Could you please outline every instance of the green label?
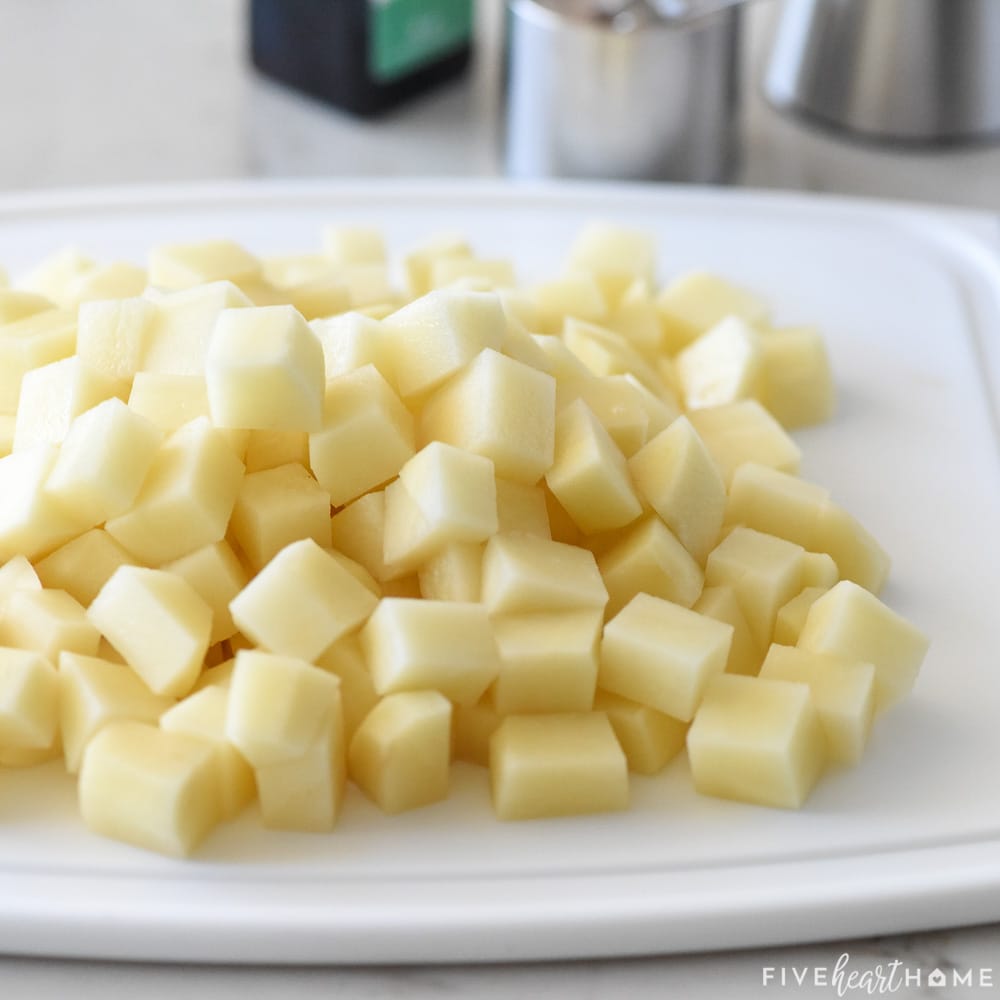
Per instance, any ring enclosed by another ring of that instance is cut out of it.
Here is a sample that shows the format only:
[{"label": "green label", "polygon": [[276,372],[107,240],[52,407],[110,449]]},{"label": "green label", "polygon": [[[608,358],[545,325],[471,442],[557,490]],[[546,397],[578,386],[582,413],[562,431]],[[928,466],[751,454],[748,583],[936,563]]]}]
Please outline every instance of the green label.
[{"label": "green label", "polygon": [[373,77],[382,82],[389,82],[462,47],[471,37],[473,21],[473,0],[369,0],[369,68]]}]

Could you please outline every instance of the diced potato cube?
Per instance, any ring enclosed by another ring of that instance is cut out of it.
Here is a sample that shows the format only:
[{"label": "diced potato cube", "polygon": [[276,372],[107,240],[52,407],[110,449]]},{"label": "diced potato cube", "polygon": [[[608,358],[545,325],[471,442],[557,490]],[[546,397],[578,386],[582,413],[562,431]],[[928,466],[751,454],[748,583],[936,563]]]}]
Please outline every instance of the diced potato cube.
[{"label": "diced potato cube", "polygon": [[567,317],[574,318],[584,322],[599,323],[605,320],[608,314],[608,303],[596,278],[590,274],[579,272],[536,284],[531,290],[538,313],[538,323],[537,332],[544,334],[559,334]]},{"label": "diced potato cube", "polygon": [[340,692],[345,733],[348,741],[361,722],[379,700],[366,664],[358,635],[354,633],[339,640],[322,653],[316,662],[317,666],[337,676],[340,681]]},{"label": "diced potato cube", "polygon": [[690,411],[688,416],[715,461],[724,480],[728,484],[739,466],[746,462],[755,462],[787,472],[794,473],[798,471],[801,451],[780,425],[755,399]]},{"label": "diced potato cube", "polygon": [[67,292],[78,277],[95,269],[97,265],[95,261],[81,252],[78,248],[69,246],[57,251],[44,259],[20,280],[19,284],[23,289],[43,295],[60,305],[67,301]]},{"label": "diced potato cube", "polygon": [[629,460],[628,467],[640,497],[653,508],[697,561],[703,565],[708,553],[718,540],[726,507],[726,491],[724,483],[707,448],[687,418],[681,416],[653,438]]},{"label": "diced potato cube", "polygon": [[105,529],[140,561],[150,565],[161,565],[223,538],[243,480],[243,464],[235,455],[224,432],[212,427],[207,418],[199,418],[173,432],[158,450],[134,504],[128,511],[107,521]]},{"label": "diced potato cube", "polygon": [[[208,401],[207,383],[203,375],[139,371],[134,377],[128,400],[128,407],[164,431],[172,431],[197,418],[210,416]],[[249,432],[239,432],[249,437]]]},{"label": "diced potato cube", "polygon": [[96,266],[79,274],[66,286],[66,302],[70,305],[97,300],[123,299],[138,296],[143,292],[147,284],[147,273],[145,269],[128,262],[120,261]]},{"label": "diced potato cube", "polygon": [[598,669],[598,644],[603,618],[600,610],[588,610],[534,614],[499,618],[494,621],[494,631],[500,656],[500,671],[491,690],[494,708],[501,715],[589,711],[593,705]]},{"label": "diced potato cube", "polygon": [[830,588],[840,579],[838,567],[832,557],[828,553],[806,552],[803,558],[803,587],[818,587],[825,590]]},{"label": "diced potato cube", "polygon": [[496,478],[496,489],[498,525],[497,530],[501,532],[523,532],[547,539],[551,537],[544,489],[540,486],[529,485]]},{"label": "diced potato cube", "polygon": [[498,524],[494,470],[490,460],[441,442],[431,442],[400,468],[399,479],[385,490],[384,558],[385,562],[407,568],[415,568],[445,545],[454,542],[481,542],[496,532]]},{"label": "diced potato cube", "polygon": [[491,293],[440,289],[413,301],[383,320],[393,348],[396,379],[400,394],[406,400],[424,395],[438,386],[487,348],[500,350],[505,336],[506,322],[499,300]]},{"label": "diced potato cube", "polygon": [[830,554],[836,563],[841,577],[878,594],[881,590],[890,572],[890,558],[880,544],[860,523],[856,518],[845,510],[830,502],[820,512],[816,550]]},{"label": "diced potato cube", "polygon": [[481,284],[483,290],[492,290],[496,288],[513,287],[516,283],[514,268],[512,262],[507,259],[486,259],[442,256],[432,261],[430,283],[434,289],[445,288],[463,280],[475,280]]},{"label": "diced potato cube", "polygon": [[826,765],[827,752],[825,734],[807,685],[780,680],[725,674],[713,680],[687,734],[687,749],[695,786],[701,794],[781,808],[799,808],[808,796]]},{"label": "diced potato cube", "polygon": [[663,380],[655,367],[648,362],[623,336],[607,328],[567,317],[562,336],[563,342],[584,364],[587,370],[594,376],[605,376],[631,374],[643,385],[655,393],[661,392],[664,386]]},{"label": "diced potato cube", "polygon": [[307,832],[329,832],[335,825],[343,802],[346,780],[346,760],[345,737],[339,705],[335,705],[327,714],[319,734],[300,757],[254,768],[260,806],[261,823],[267,828]]},{"label": "diced potato cube", "polygon": [[629,770],[646,775],[657,774],[684,749],[688,724],[650,707],[605,691],[597,691],[594,703],[595,710],[605,713],[614,729],[615,735],[627,759]]},{"label": "diced potato cube", "polygon": [[431,291],[431,270],[435,260],[446,257],[472,257],[472,249],[461,235],[450,233],[443,233],[435,236],[422,246],[404,257],[403,263],[409,295],[414,299]]},{"label": "diced potato cube", "polygon": [[760,398],[763,378],[763,353],[758,332],[738,316],[729,316],[701,335],[678,354],[674,361],[687,409],[693,409],[726,404],[749,398]]},{"label": "diced potato cube", "polygon": [[777,537],[738,526],[708,555],[705,580],[707,585],[727,584],[733,586],[758,648],[765,649],[770,644],[778,610],[802,590],[802,564],[804,553],[802,547]]},{"label": "diced potato cube", "polygon": [[629,795],[627,761],[607,716],[600,712],[560,715],[510,716],[503,720],[490,740],[490,768],[493,804],[497,817],[502,820],[518,820],[623,810],[627,808]]},{"label": "diced potato cube", "polygon": [[87,610],[87,616],[154,693],[180,698],[191,690],[201,669],[209,644],[212,621],[212,610],[187,581],[165,571],[122,565],[110,578]]},{"label": "diced potato cube", "polygon": [[848,580],[842,580],[812,604],[799,637],[797,647],[814,652],[831,653],[850,659],[872,663],[875,669],[875,710],[885,709],[903,697],[912,688],[930,641],[915,627],[885,605],[867,590]]},{"label": "diced potato cube", "polygon": [[[218,686],[228,690],[235,665],[235,655],[231,655],[220,663],[213,666],[206,666],[199,677],[192,693],[211,686]],[[223,643],[223,649],[227,649],[231,646],[231,642]]]},{"label": "diced potato cube", "polygon": [[482,572],[482,602],[492,615],[499,615],[592,608],[603,610],[608,600],[608,593],[593,555],[588,550],[526,534],[497,534],[488,541],[484,552]]},{"label": "diced potato cube", "polygon": [[36,566],[38,578],[46,588],[65,591],[85,607],[89,605],[103,586],[119,566],[134,564],[134,559],[123,547],[102,529],[94,528],[71,540],[38,562]]},{"label": "diced potato cube", "polygon": [[45,296],[25,290],[8,289],[0,284],[0,326],[18,321],[48,310],[55,308],[55,304]]},{"label": "diced potato cube", "polygon": [[624,456],[589,408],[581,399],[564,409],[557,417],[555,458],[545,476],[547,485],[580,529],[587,535],[628,525],[642,514],[642,508],[632,483]]},{"label": "diced potato cube", "polygon": [[830,760],[851,766],[860,762],[871,729],[874,712],[874,689],[875,669],[873,665],[828,654],[812,652],[772,643],[761,667],[760,677],[808,684],[825,733]]},{"label": "diced potato cube", "polygon": [[621,294],[607,321],[608,327],[624,336],[646,359],[655,358],[664,350],[663,341],[663,328],[649,282],[640,278],[632,281]]},{"label": "diced potato cube", "polygon": [[[77,356],[91,367],[117,379],[131,379],[141,369],[151,342],[158,313],[158,305],[144,298],[127,298],[83,303],[79,309],[79,325],[76,341]],[[61,356],[68,356],[72,349]]]},{"label": "diced potato cube", "polygon": [[355,371],[372,364],[395,391],[395,366],[392,350],[393,343],[382,321],[357,312],[348,312],[340,315],[313,322],[311,326],[323,346],[325,362],[325,374],[327,380]]},{"label": "diced potato cube", "polygon": [[489,767],[489,749],[490,739],[502,720],[495,708],[488,691],[484,698],[472,705],[453,706],[452,729],[452,758],[483,767]]},{"label": "diced potato cube", "polygon": [[725,670],[733,633],[732,626],[701,615],[686,608],[647,594],[639,594],[606,625],[601,645],[598,684],[600,688],[652,707],[683,721],[692,720],[711,677]]},{"label": "diced potato cube", "polygon": [[555,438],[555,381],[552,376],[491,350],[484,350],[426,401],[421,412],[420,430],[423,441],[439,440],[493,460],[497,476],[521,483],[536,484],[553,463]]},{"label": "diced potato cube", "polygon": [[19,554],[34,560],[49,553],[80,533],[86,527],[72,514],[61,508],[44,491],[44,485],[58,457],[58,446],[47,442],[0,458],[0,560],[6,561]]},{"label": "diced potato cube", "polygon": [[9,559],[0,566],[0,621],[4,616],[10,597],[19,590],[41,590],[43,585],[35,568],[23,555],[16,555]]},{"label": "diced potato cube", "polygon": [[694,604],[702,590],[704,580],[702,569],[668,527],[654,514],[649,516],[627,531],[623,538],[598,557],[598,565],[609,594],[606,614],[610,617],[616,614],[638,593],[643,592],[688,607]]},{"label": "diced potato cube", "polygon": [[309,462],[316,479],[329,494],[333,505],[341,506],[396,476],[415,450],[415,430],[412,416],[373,364],[330,380],[326,384],[322,428],[309,435]]},{"label": "diced potato cube", "polygon": [[0,648],[0,746],[4,749],[30,749],[43,750],[55,744],[58,730],[58,675],[50,660],[40,653],[29,649]]},{"label": "diced potato cube", "polygon": [[449,783],[451,703],[438,691],[411,691],[388,695],[379,702],[363,721],[351,740],[349,752],[349,769],[351,777],[367,796],[385,813],[393,814],[421,807],[442,800],[447,796]]},{"label": "diced potato cube", "polygon": [[558,385],[560,396],[575,394],[585,402],[625,456],[630,457],[646,443],[651,413],[641,393],[646,389],[641,384],[622,375],[608,375],[592,377]]},{"label": "diced potato cube", "polygon": [[330,546],[324,550],[335,559],[339,565],[343,568],[377,598],[381,597],[383,593],[382,587],[368,571],[364,566]]},{"label": "diced potato cube", "polygon": [[431,600],[466,602],[479,602],[481,595],[481,580],[484,545],[480,543],[453,542],[446,545],[425,561],[418,570],[421,597]]},{"label": "diced potato cube", "polygon": [[810,608],[817,599],[828,591],[829,587],[804,587],[802,591],[779,609],[776,619],[773,634],[773,642],[786,646],[794,646],[797,642]]},{"label": "diced potato cube", "polygon": [[291,306],[271,306],[254,309],[226,309],[220,313],[209,342],[205,366],[211,417],[216,426],[233,428],[314,431],[321,430],[325,379],[325,367],[322,344],[303,318]]},{"label": "diced potato cube", "polygon": [[322,547],[330,545],[330,497],[304,467],[296,463],[286,465],[250,474],[245,477],[239,490],[232,513],[231,530],[232,536],[255,570],[259,570],[288,544],[309,537]]},{"label": "diced potato cube", "polygon": [[811,551],[818,547],[820,516],[830,497],[828,490],[790,474],[755,462],[746,462],[735,469],[732,477],[726,511],[726,520],[728,524],[741,525],[794,542]]},{"label": "diced potato cube", "polygon": [[690,272],[676,278],[661,293],[657,302],[664,325],[667,348],[671,354],[676,353],[700,335],[730,315],[735,315],[753,325],[762,325],[767,321],[769,310],[768,305],[749,292],[713,274],[702,272]]},{"label": "diced potato cube", "polygon": [[88,744],[80,771],[78,790],[80,812],[86,826],[96,833],[168,855],[182,857],[190,854],[220,820],[218,777],[213,746],[204,740],[164,731],[145,723],[115,722],[104,727]]},{"label": "diced potato cube", "polygon": [[163,437],[162,431],[143,417],[131,410],[119,398],[109,398],[77,416],[70,426],[54,466],[45,483],[45,493],[89,528],[123,514],[132,506],[153,463]]},{"label": "diced potato cube", "polygon": [[288,431],[257,430],[248,432],[246,450],[243,458],[247,473],[262,471],[293,463],[307,466],[309,461],[309,436],[306,432]]},{"label": "diced potato cube", "polygon": [[356,226],[331,226],[324,229],[322,237],[325,256],[334,264],[339,266],[367,264],[384,264],[388,258],[382,234],[375,228]]},{"label": "diced potato cube", "polygon": [[224,309],[246,309],[254,304],[244,292],[230,281],[221,280],[165,294],[152,291],[145,296],[156,303],[157,309],[142,360],[142,370],[153,373],[183,375],[204,375],[208,349],[215,325]]},{"label": "diced potato cube", "polygon": [[308,538],[291,543],[279,552],[229,604],[232,617],[242,633],[272,652],[311,661],[338,639],[359,627],[369,616],[378,602],[374,594],[348,570],[313,540]]},{"label": "diced potato cube", "polygon": [[733,636],[725,672],[752,676],[758,673],[764,652],[758,646],[738,600],[735,589],[729,585],[717,585],[705,588],[693,606],[695,612],[733,626]]},{"label": "diced potato cube", "polygon": [[580,233],[570,248],[568,263],[571,270],[589,272],[595,277],[608,301],[617,301],[628,287],[637,279],[650,283],[655,281],[656,252],[654,242],[647,232],[604,223],[590,223]]},{"label": "diced potato cube", "polygon": [[288,286],[282,289],[282,297],[285,303],[291,305],[308,321],[325,318],[347,311],[352,303],[351,290],[344,280],[339,276],[318,278]]},{"label": "diced potato cube", "polygon": [[153,723],[174,703],[171,699],[153,694],[132,669],[125,665],[104,659],[65,652],[59,657],[59,712],[61,737],[67,772],[74,774],[78,771],[85,747],[95,734],[111,721],[130,720]]},{"label": "diced potato cube", "polygon": [[300,758],[320,736],[332,712],[340,713],[339,678],[298,658],[250,650],[239,650],[230,682],[225,728],[225,735],[255,769]]},{"label": "diced potato cube", "polygon": [[185,579],[212,610],[212,627],[209,642],[214,645],[234,635],[238,631],[229,610],[229,604],[248,583],[248,574],[227,542],[219,541],[190,553],[171,563],[164,565],[163,569]]},{"label": "diced potato cube", "polygon": [[359,498],[335,514],[330,522],[332,543],[339,550],[365,567],[377,581],[383,584],[406,573],[406,569],[385,563],[383,543],[385,524],[385,491],[374,491]]},{"label": "diced potato cube", "polygon": [[0,641],[3,645],[37,651],[53,662],[57,661],[59,653],[66,650],[87,655],[96,655],[101,637],[96,627],[88,621],[84,607],[64,590],[21,590],[14,592],[7,601],[4,616],[0,624]]},{"label": "diced potato cube", "polygon": [[284,288],[304,282],[336,275],[340,268],[324,253],[314,252],[312,253],[298,253],[269,256],[261,260],[263,279],[278,288]]},{"label": "diced potato cube", "polygon": [[254,799],[256,791],[253,772],[247,762],[227,737],[225,729],[229,697],[228,689],[218,685],[210,685],[189,695],[163,714],[159,721],[160,728],[166,732],[181,734],[208,742],[213,750],[218,779],[222,819],[234,818]]},{"label": "diced potato cube", "polygon": [[231,281],[237,284],[255,279],[260,276],[261,267],[257,258],[231,240],[218,239],[186,244],[161,245],[152,249],[149,256],[149,283],[162,289],[182,289],[217,281]]},{"label": "diced potato cube", "polygon": [[77,325],[75,312],[61,310],[49,310],[0,327],[0,413],[15,414],[18,406],[22,380],[26,373],[36,368],[71,356],[75,349]]},{"label": "diced potato cube", "polygon": [[808,326],[770,330],[760,341],[763,364],[763,390],[759,398],[764,405],[786,429],[795,428],[822,422],[830,418],[835,407],[835,387],[829,359],[823,339],[817,330]]},{"label": "diced potato cube", "polygon": [[433,688],[454,702],[468,704],[476,702],[497,676],[500,666],[498,651],[486,609],[481,604],[388,597],[382,600],[361,631],[361,643],[375,689],[380,695]]}]

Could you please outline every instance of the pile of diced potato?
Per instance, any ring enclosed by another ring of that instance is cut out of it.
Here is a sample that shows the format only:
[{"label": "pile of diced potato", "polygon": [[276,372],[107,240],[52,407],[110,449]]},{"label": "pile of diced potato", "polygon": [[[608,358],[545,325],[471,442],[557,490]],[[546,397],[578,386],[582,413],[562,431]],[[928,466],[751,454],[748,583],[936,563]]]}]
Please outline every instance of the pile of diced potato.
[{"label": "pile of diced potato", "polygon": [[875,716],[911,689],[928,641],[877,598],[890,566],[881,547],[826,489],[797,478],[800,450],[787,431],[830,416],[835,393],[824,343],[813,327],[772,327],[767,306],[752,294],[708,273],[686,273],[659,289],[652,239],[632,230],[593,224],[579,235],[560,278],[519,287],[510,261],[478,258],[460,237],[438,237],[406,256],[396,277],[377,231],[331,228],[320,252],[261,259],[229,241],[155,247],[145,268],[61,251],[0,294],[0,767],[24,767],[59,758],[77,779],[81,817],[94,832],[178,856],[256,800],[263,825],[306,832],[334,828],[348,779],[387,814],[421,807],[447,797],[453,760],[487,767],[496,815],[505,821],[627,808],[630,772],[654,775],[684,750],[698,792],[772,807],[800,807],[825,769],[859,762]]}]

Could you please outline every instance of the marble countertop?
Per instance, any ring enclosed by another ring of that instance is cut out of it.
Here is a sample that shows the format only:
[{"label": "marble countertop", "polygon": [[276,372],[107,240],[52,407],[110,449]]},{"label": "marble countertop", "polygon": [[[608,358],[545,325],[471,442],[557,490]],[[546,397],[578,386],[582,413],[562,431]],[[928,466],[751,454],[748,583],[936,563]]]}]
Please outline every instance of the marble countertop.
[{"label": "marble countertop", "polygon": [[[424,175],[499,175],[496,23],[499,12],[495,0],[480,4],[483,54],[467,82],[447,87],[374,123],[357,122],[254,76],[246,67],[242,0],[87,0],[0,0],[0,192],[94,185],[256,177]],[[986,995],[1000,983],[1000,925],[789,948],[613,961],[500,966],[328,969],[185,967],[0,958],[0,996],[15,998],[211,996],[215,1000],[283,995],[295,998],[433,996],[568,998],[675,995],[691,998],[838,994],[830,979],[839,959],[868,977],[846,993],[944,997]],[[944,203],[1000,211],[1000,147],[906,153],[848,143],[780,117],[761,100],[757,85],[775,10],[763,2],[755,8],[750,26],[744,160],[739,182],[747,186],[796,188]],[[944,988],[927,981],[935,969],[946,975]],[[893,968],[896,978],[879,984],[877,970],[888,976]]]}]

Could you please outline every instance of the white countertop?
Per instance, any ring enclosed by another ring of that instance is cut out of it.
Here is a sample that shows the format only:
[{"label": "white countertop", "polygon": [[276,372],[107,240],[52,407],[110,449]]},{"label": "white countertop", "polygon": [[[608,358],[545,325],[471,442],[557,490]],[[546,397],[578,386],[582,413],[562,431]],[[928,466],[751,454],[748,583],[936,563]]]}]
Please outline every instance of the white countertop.
[{"label": "white countertop", "polygon": [[[496,50],[491,46],[468,81],[445,88],[374,123],[357,122],[253,76],[245,64],[241,0],[86,0],[0,0],[0,192],[91,185],[271,176],[490,175],[498,174]],[[1000,984],[1000,926],[801,947],[636,960],[508,966],[378,969],[279,969],[142,966],[0,958],[0,996],[14,998],[210,996],[219,1000],[283,995],[303,1000],[313,997],[527,996],[541,998],[675,995],[687,998],[735,996],[836,995],[834,987],[816,986],[846,952],[850,969],[887,972],[896,960],[898,995],[972,996],[989,994],[989,988],[926,989],[926,977],[934,968]],[[757,89],[773,8],[761,3],[750,28],[745,157],[740,183],[758,187],[786,187],[928,201],[1000,211],[1000,147],[908,153],[849,144],[779,117],[760,99]],[[487,38],[495,38],[496,4],[491,0],[480,11]]]}]

